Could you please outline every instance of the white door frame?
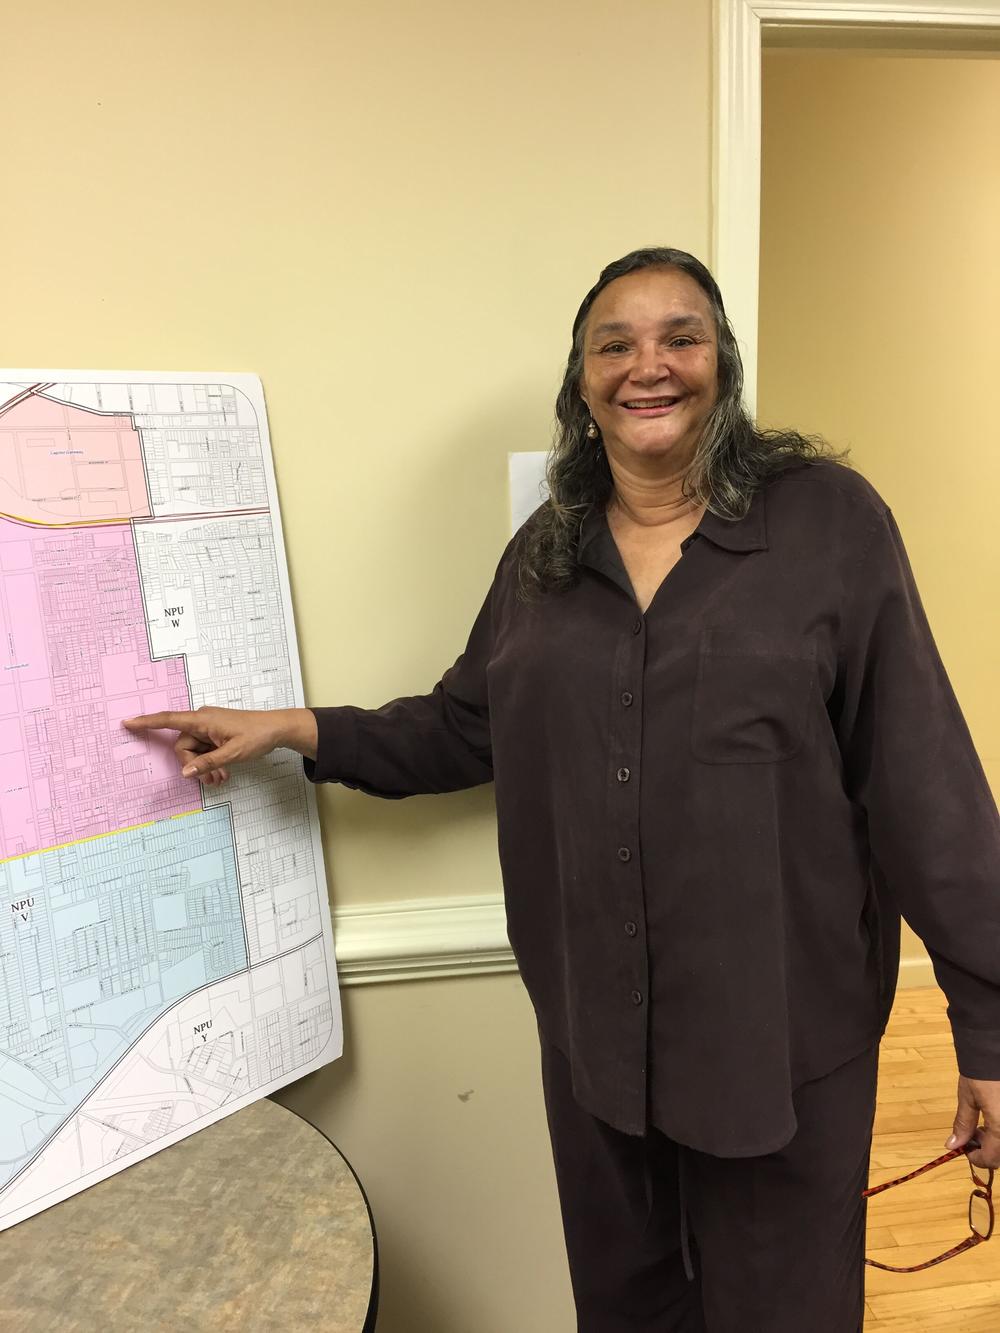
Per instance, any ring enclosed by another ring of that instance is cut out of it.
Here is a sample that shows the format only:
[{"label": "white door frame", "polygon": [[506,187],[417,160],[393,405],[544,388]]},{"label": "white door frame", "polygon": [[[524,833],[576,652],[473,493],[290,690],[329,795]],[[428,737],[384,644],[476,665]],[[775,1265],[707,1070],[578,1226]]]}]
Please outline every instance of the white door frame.
[{"label": "white door frame", "polygon": [[715,62],[712,265],[740,346],[745,368],[745,399],[751,412],[755,411],[757,386],[761,175],[761,66],[762,30],[767,26],[816,27],[816,46],[831,29],[896,26],[909,29],[1000,30],[1000,2],[971,7],[940,0],[888,6],[876,3],[821,3],[816,0],[791,0],[783,4],[755,3],[751,0],[714,0]]}]

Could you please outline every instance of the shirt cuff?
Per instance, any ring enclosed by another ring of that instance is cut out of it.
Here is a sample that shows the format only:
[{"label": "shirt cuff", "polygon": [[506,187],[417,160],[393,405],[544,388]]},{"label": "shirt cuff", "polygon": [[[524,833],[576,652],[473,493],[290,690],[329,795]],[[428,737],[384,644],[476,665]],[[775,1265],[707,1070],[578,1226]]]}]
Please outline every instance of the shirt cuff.
[{"label": "shirt cuff", "polygon": [[350,781],[356,775],[359,747],[357,709],[349,706],[341,707],[319,707],[311,709],[316,719],[318,732],[316,760],[303,757],[304,774],[310,782]]},{"label": "shirt cuff", "polygon": [[953,1026],[953,1036],[959,1072],[967,1078],[991,1081],[1000,1080],[1000,1029],[977,1029]]}]

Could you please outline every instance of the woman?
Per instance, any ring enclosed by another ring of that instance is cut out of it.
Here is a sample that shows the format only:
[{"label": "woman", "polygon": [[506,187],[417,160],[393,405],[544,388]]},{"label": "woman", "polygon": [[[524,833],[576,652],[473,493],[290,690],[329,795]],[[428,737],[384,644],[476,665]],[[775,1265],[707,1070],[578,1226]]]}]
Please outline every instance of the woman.
[{"label": "woman", "polygon": [[1000,839],[995,805],[931,638],[892,514],[870,486],[814,440],[756,429],[741,406],[742,367],[718,288],[707,269],[684,251],[648,248],[606,267],[577,314],[549,470],[551,496],[508,545],[464,653],[429,696],[397,700],[376,711],[340,708],[257,713],[210,709],[133,719],[131,729],[174,728],[185,775],[223,782],[229,765],[286,745],[306,756],[306,773],[388,798],[494,782],[510,938],[539,1020],[545,1097],[580,1328],[587,1333],[693,1330],[736,1333],[851,1333],[862,1325],[864,1208],[879,1042],[892,1001],[898,960],[899,907],[926,941],[948,999],[962,1077],[956,1142],[968,1143],[984,1111],[977,1165],[1000,1165]]}]

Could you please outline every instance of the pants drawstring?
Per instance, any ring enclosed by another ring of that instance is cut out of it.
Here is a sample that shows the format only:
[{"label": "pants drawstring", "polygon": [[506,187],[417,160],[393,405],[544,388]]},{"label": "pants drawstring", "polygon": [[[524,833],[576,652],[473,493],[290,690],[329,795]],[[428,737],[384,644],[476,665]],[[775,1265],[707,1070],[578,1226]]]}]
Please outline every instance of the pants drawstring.
[{"label": "pants drawstring", "polygon": [[[695,1278],[690,1252],[689,1222],[687,1204],[687,1191],[685,1151],[682,1145],[677,1144],[678,1193],[680,1220],[680,1244],[685,1276],[690,1283]],[[652,1214],[653,1204],[653,1186],[648,1141],[643,1156],[643,1180],[647,1211],[647,1225]]]},{"label": "pants drawstring", "polygon": [[685,1151],[682,1145],[677,1144],[678,1190],[680,1221],[680,1234],[681,1250],[685,1274],[689,1282],[694,1281],[694,1272],[690,1255],[689,1232],[686,1186],[686,1166]]}]

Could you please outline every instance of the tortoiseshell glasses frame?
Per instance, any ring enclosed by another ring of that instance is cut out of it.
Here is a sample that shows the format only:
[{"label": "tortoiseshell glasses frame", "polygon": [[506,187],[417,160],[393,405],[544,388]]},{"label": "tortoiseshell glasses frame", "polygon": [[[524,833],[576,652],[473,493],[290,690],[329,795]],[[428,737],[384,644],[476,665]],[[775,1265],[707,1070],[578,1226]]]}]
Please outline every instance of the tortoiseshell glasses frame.
[{"label": "tortoiseshell glasses frame", "polygon": [[[992,1168],[987,1170],[985,1179],[978,1172],[984,1170],[968,1163],[974,1186],[969,1199],[969,1214],[970,1236],[961,1243],[942,1254],[921,1264],[909,1267],[899,1267],[864,1258],[866,1265],[892,1272],[905,1273],[918,1272],[941,1263],[989,1239],[993,1233],[995,1221],[992,1187],[995,1172]],[[867,1198],[908,1182],[931,1170],[979,1148],[980,1144],[972,1139],[966,1146],[953,1150],[904,1176],[864,1190],[862,1197]],[[985,1203],[988,1222],[985,1229],[978,1225],[974,1212],[977,1199]]]}]

